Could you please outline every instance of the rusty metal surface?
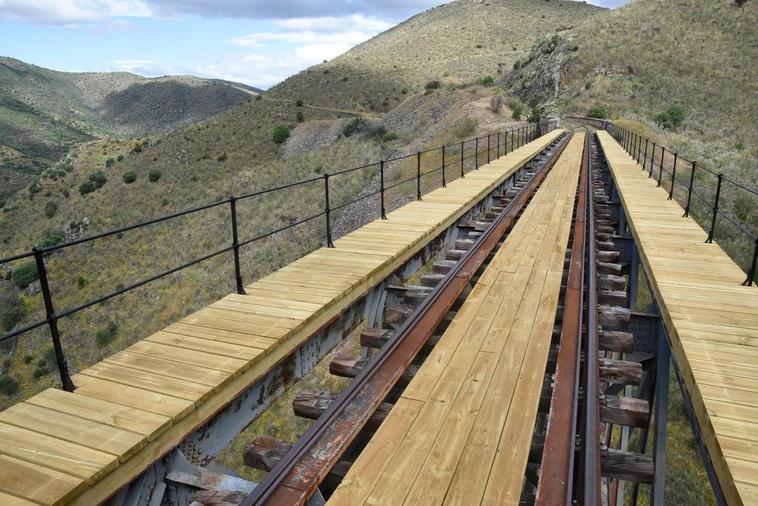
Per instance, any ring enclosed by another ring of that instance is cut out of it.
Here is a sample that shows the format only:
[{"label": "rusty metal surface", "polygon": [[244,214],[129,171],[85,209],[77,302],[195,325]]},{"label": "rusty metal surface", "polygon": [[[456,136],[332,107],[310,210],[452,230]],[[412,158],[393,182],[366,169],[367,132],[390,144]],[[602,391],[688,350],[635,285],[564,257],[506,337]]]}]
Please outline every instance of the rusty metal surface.
[{"label": "rusty metal surface", "polygon": [[[588,163],[588,211],[587,234],[588,238],[587,285],[587,309],[586,376],[583,451],[583,504],[588,506],[601,505],[600,431],[601,427],[599,398],[600,394],[600,387],[598,357],[599,351],[596,257],[596,250],[594,246],[595,234],[594,199],[592,190],[593,172],[591,158]],[[590,139],[588,135],[586,150],[590,150]]]},{"label": "rusty metal surface", "polygon": [[587,196],[589,153],[588,147],[585,143],[580,177],[574,228],[561,331],[554,381],[539,482],[535,504],[541,506],[571,504],[573,483],[574,451],[577,416],[581,333],[583,321],[582,309],[584,301],[585,231],[585,223],[587,210]]},{"label": "rusty metal surface", "polygon": [[491,227],[484,232],[456,265],[398,329],[395,334],[347,388],[334,401],[329,408],[247,498],[241,503],[246,506],[261,504],[281,505],[304,504],[312,494],[316,492],[320,483],[354,439],[418,353],[468,284],[471,278],[506,232],[513,226],[517,217],[564,149],[571,135],[566,135],[542,168],[496,219]]}]

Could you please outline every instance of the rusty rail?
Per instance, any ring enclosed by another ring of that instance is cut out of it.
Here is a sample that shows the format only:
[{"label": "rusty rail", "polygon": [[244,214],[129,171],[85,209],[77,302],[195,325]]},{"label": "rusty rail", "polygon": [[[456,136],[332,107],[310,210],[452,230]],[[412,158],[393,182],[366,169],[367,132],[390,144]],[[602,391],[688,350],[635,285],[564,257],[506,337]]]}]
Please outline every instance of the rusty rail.
[{"label": "rusty rail", "polygon": [[571,136],[566,134],[543,167],[507,206],[454,267],[415,310],[387,343],[318,419],[265,478],[241,504],[245,506],[265,504],[304,504],[317,490],[319,485],[348,447],[421,349],[502,237],[512,226],[562,152]]},{"label": "rusty rail", "polygon": [[586,241],[590,239],[586,235],[587,202],[591,197],[586,189],[592,186],[588,174],[590,160],[589,145],[585,144],[579,183],[573,235],[559,348],[556,362],[550,412],[545,437],[544,450],[535,505],[539,506],[554,505],[571,505],[572,499],[577,423],[578,394],[583,318],[582,309],[584,305]]}]

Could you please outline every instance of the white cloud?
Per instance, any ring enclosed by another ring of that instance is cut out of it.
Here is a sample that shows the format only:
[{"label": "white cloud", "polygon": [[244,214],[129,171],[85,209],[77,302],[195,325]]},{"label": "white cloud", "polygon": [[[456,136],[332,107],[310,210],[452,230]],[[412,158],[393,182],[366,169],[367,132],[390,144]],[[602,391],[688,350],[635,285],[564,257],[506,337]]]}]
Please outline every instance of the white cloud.
[{"label": "white cloud", "polygon": [[361,14],[355,14],[346,16],[330,16],[307,18],[298,18],[280,19],[272,21],[275,25],[288,30],[313,31],[339,32],[344,30],[346,26],[358,31],[379,32],[391,28],[393,24],[383,20],[372,17],[368,17]]},{"label": "white cloud", "polygon": [[145,0],[0,0],[0,18],[9,20],[74,26],[78,22],[92,22],[109,18],[130,17],[147,17],[154,14]]}]

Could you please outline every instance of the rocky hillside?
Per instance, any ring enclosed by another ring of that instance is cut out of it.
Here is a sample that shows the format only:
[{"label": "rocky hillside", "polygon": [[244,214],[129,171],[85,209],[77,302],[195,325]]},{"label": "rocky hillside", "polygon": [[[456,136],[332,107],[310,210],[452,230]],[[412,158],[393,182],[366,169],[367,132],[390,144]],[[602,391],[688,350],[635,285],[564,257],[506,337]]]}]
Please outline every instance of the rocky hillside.
[{"label": "rocky hillside", "polygon": [[[757,135],[755,127],[755,98],[758,93],[758,48],[755,42],[755,28],[758,24],[758,2],[746,2],[740,7],[732,0],[637,0],[616,10],[602,12],[578,24],[574,31],[546,36],[501,79],[501,83],[530,103],[559,113],[586,114],[594,105],[605,109],[609,116],[637,120],[637,126],[648,135],[660,136],[669,146],[740,180],[758,184],[754,160],[758,154]],[[684,109],[685,119],[681,125],[669,125],[655,118],[674,104]]]},{"label": "rocky hillside", "polygon": [[[74,146],[91,139],[109,136],[136,137],[164,133],[210,117],[244,101],[257,91],[239,84],[181,76],[150,79],[128,73],[68,73],[49,70],[6,57],[0,57],[0,167],[6,171],[12,170],[35,174],[57,161]],[[4,182],[0,179],[0,188],[6,189]]]},{"label": "rocky hillside", "polygon": [[528,54],[535,41],[551,33],[568,31],[586,19],[605,10],[586,3],[567,0],[460,0],[439,6],[417,15],[330,61],[310,68],[286,80],[271,90],[271,95],[295,100],[307,98],[315,104],[354,109],[387,112],[411,95],[423,91],[426,84],[437,80],[441,86],[457,85],[499,76]]}]

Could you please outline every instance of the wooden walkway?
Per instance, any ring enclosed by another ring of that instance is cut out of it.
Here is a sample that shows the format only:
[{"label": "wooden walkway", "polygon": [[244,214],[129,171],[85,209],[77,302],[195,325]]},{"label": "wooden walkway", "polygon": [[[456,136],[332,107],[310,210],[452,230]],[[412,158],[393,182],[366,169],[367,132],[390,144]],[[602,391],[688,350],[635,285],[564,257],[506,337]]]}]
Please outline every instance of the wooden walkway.
[{"label": "wooden walkway", "polygon": [[520,497],[556,313],[584,143],[584,135],[575,135],[442,337],[329,501],[329,505],[470,504],[517,504]]},{"label": "wooden walkway", "polygon": [[667,200],[668,192],[658,186],[608,133],[597,132],[604,150],[640,253],[641,261],[649,276],[678,366],[682,372],[706,446],[729,504],[758,504],[758,288],[741,286],[746,275],[717,244],[705,244],[707,234],[690,218],[682,218],[683,210],[675,201]]},{"label": "wooden walkway", "polygon": [[247,287],[248,296],[230,295],[74,376],[75,394],[49,389],[0,413],[0,504],[11,505],[76,503],[89,506],[107,499],[195,430],[267,372],[276,363],[405,262],[562,133],[554,131],[448,185],[389,214],[388,220],[376,221],[336,241],[334,249],[322,248]]}]

